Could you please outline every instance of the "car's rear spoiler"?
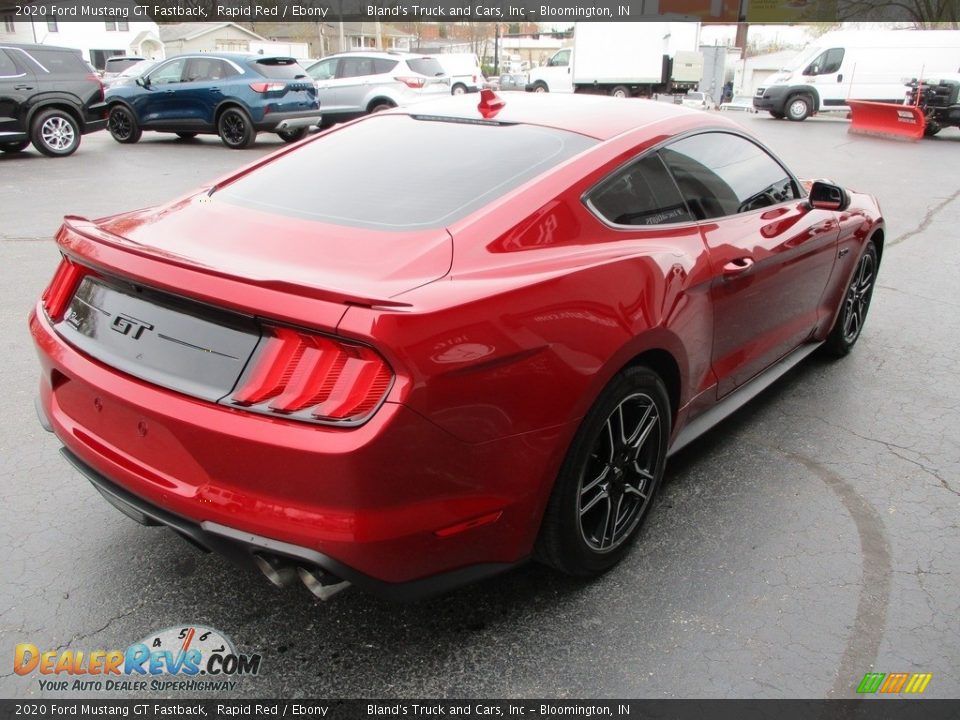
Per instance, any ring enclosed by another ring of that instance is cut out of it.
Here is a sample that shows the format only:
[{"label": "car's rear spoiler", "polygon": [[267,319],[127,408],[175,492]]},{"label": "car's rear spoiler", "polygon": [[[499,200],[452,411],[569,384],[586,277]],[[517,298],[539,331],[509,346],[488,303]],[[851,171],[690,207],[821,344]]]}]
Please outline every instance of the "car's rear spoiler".
[{"label": "car's rear spoiler", "polygon": [[399,309],[411,307],[409,303],[383,298],[368,297],[347,292],[341,289],[326,288],[276,279],[234,275],[203,264],[184,256],[140,243],[108,231],[87,218],[69,215],[64,217],[64,222],[57,234],[56,241],[66,253],[79,259],[86,258],[95,262],[95,258],[91,258],[90,248],[83,248],[83,242],[92,242],[144,258],[160,261],[168,265],[215,277],[238,282],[267,290],[288,293],[292,295],[346,305]]}]

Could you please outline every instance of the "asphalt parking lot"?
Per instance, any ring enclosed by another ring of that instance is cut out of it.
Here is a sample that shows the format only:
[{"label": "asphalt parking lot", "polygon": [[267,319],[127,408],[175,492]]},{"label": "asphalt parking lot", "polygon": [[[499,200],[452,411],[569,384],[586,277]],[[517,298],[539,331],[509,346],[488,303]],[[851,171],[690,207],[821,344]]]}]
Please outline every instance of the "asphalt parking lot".
[{"label": "asphalt parking lot", "polygon": [[732,419],[672,459],[660,502],[624,564],[593,583],[576,582],[533,565],[424,603],[394,606],[351,589],[324,605],[298,586],[276,591],[257,575],[195,551],[168,531],[140,527],[117,512],[59,457],[57,439],[42,431],[33,414],[38,368],[26,327],[26,315],[52,274],[58,256],[51,239],[64,213],[94,217],[158,203],[282,145],[265,134],[251,151],[228,151],[214,136],[186,142],[149,134],[136,146],[118,146],[105,132],[86,137],[75,157],[51,161],[34,152],[0,158],[0,325],[4,354],[3,422],[0,426],[0,548],[0,697],[43,696],[36,677],[16,676],[11,663],[15,643],[83,650],[123,648],[153,631],[194,622],[220,629],[246,651],[264,655],[261,675],[241,681],[236,697],[850,697],[865,672],[933,672],[925,697],[960,697],[960,299],[959,294],[960,132],[951,129],[917,144],[850,135],[843,120],[819,119],[799,124],[731,112],[804,178],[826,177],[879,196],[889,228],[870,319],[853,355],[835,364],[813,357]]}]

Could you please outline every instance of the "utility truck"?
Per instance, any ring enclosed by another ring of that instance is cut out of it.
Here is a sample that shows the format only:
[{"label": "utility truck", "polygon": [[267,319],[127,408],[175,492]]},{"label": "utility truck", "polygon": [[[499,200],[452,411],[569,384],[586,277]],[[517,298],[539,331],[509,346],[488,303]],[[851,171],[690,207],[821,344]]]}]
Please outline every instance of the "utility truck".
[{"label": "utility truck", "polygon": [[531,69],[526,90],[533,92],[581,92],[612,95],[617,97],[650,96],[656,93],[684,92],[697,86],[701,77],[703,61],[698,49],[700,24],[695,22],[637,22],[609,23],[586,22],[575,24],[573,46],[559,50],[550,58],[545,66]]}]

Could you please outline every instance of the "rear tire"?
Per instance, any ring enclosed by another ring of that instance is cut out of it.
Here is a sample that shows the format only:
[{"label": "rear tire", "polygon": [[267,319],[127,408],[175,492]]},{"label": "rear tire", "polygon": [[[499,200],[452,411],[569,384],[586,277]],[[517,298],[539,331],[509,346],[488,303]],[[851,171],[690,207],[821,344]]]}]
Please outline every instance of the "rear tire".
[{"label": "rear tire", "polygon": [[23,140],[21,141],[0,143],[0,152],[11,153],[20,153],[30,145],[30,140]]},{"label": "rear tire", "polygon": [[39,112],[33,121],[31,131],[31,142],[38,151],[50,157],[63,157],[73,154],[79,146],[81,136],[79,126],[75,119],[66,111],[58,109],[52,109]]},{"label": "rear tire", "polygon": [[256,132],[247,113],[238,107],[229,107],[222,112],[217,121],[218,134],[224,144],[231,149],[246,149],[254,143],[256,136]]},{"label": "rear tire", "polygon": [[799,122],[808,118],[812,112],[812,104],[809,98],[803,95],[796,95],[788,99],[786,106],[786,117],[792,121]]},{"label": "rear tire", "polygon": [[612,88],[609,93],[611,97],[622,98],[629,98],[631,95],[629,89],[625,86],[619,85]]},{"label": "rear tire", "polygon": [[842,300],[842,304],[834,325],[824,345],[825,352],[835,358],[840,358],[849,354],[861,334],[871,302],[878,266],[878,256],[874,242],[870,240],[867,244],[857,263],[853,275]]},{"label": "rear tire", "polygon": [[380,100],[382,101],[376,101],[370,106],[369,113],[371,114],[388,110],[395,108],[396,106],[394,103],[387,101]]},{"label": "rear tire", "polygon": [[467,87],[461,83],[456,83],[451,89],[451,95],[462,95],[467,93]]},{"label": "rear tire", "polygon": [[670,405],[664,382],[645,366],[633,366],[616,375],[603,391],[583,421],[569,448],[546,510],[535,550],[538,560],[573,576],[593,576],[602,573],[620,561],[635,538],[652,505],[663,474],[671,425]]},{"label": "rear tire", "polygon": [[128,108],[122,105],[117,105],[111,109],[108,118],[108,130],[115,141],[122,144],[132,144],[136,143],[141,139],[142,131],[133,112]]}]

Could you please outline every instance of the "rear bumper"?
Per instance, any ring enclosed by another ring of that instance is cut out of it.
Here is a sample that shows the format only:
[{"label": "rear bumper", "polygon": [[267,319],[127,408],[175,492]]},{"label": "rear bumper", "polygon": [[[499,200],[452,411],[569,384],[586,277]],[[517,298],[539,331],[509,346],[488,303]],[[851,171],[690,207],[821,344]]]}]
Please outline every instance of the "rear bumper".
[{"label": "rear bumper", "polygon": [[228,531],[252,540],[244,546],[248,560],[251,548],[277,542],[289,549],[280,554],[310,562],[381,595],[404,598],[442,590],[510,567],[530,555],[544,505],[557,449],[568,433],[556,427],[478,444],[462,442],[401,403],[388,402],[364,425],[351,429],[317,426],[261,416],[185,396],[133,378],[84,355],[62,339],[39,309],[30,316],[30,327],[42,366],[38,412],[80,466],[144,504],[170,515],[161,521],[206,547],[236,557],[238,553],[224,551],[221,537]]},{"label": "rear bumper", "polygon": [[322,119],[321,113],[315,110],[281,113],[271,113],[264,116],[263,120],[255,124],[257,131],[270,131],[275,132],[319,125]]}]

